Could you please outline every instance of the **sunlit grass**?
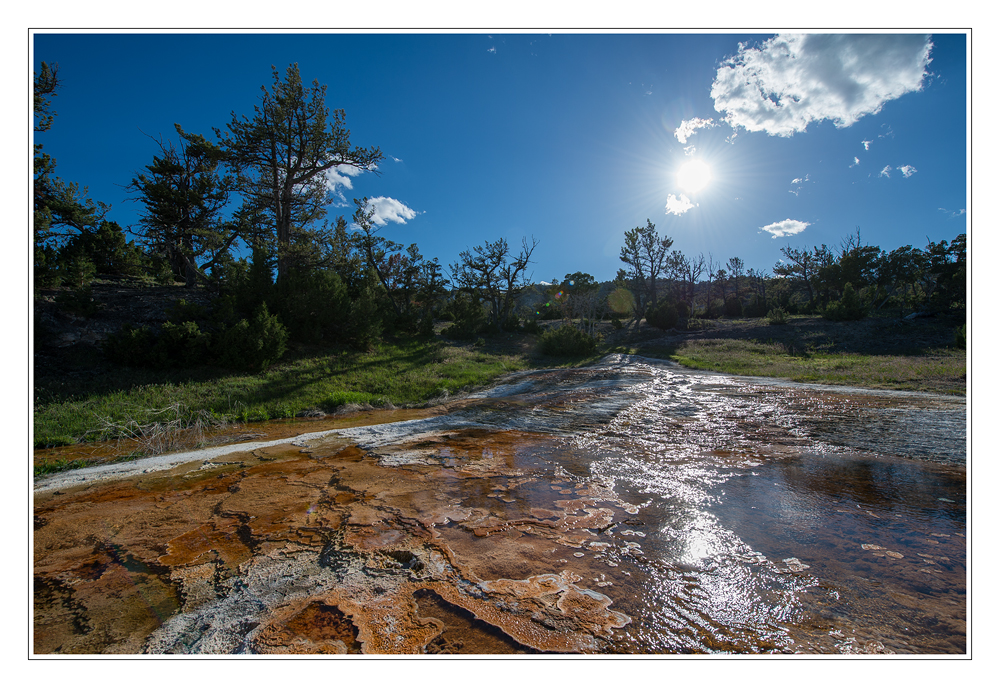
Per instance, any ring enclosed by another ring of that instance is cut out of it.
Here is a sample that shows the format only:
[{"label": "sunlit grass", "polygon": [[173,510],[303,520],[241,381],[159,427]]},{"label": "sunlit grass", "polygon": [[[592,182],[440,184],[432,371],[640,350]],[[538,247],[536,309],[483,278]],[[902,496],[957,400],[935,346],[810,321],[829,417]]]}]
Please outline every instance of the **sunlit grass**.
[{"label": "sunlit grass", "polygon": [[487,384],[504,373],[529,367],[527,357],[494,353],[432,341],[384,345],[372,352],[337,351],[301,356],[276,365],[259,375],[235,374],[217,370],[192,371],[189,378],[139,370],[121,370],[103,390],[94,391],[81,384],[78,388],[66,381],[52,381],[36,390],[34,429],[36,447],[66,444],[68,439],[90,441],[114,439],[127,433],[127,428],[167,422],[182,427],[197,423],[247,422],[293,417],[311,409],[331,413],[346,404],[384,406],[389,404],[400,406],[411,405]]},{"label": "sunlit grass", "polygon": [[686,340],[669,354],[669,358],[687,367],[739,375],[773,377],[805,382],[919,391],[942,391],[948,393],[965,394],[966,353],[961,350],[942,349],[927,355],[915,356],[894,355],[886,356],[851,353],[790,353],[783,344],[732,339],[718,340]]}]

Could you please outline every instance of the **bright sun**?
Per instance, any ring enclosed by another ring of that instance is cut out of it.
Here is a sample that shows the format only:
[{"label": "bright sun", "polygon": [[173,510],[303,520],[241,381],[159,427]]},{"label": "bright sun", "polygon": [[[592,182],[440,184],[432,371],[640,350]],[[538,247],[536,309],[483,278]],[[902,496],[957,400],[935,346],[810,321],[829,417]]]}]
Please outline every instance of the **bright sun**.
[{"label": "bright sun", "polygon": [[711,169],[708,164],[701,160],[692,160],[683,164],[678,171],[677,176],[678,184],[686,191],[693,193],[699,191],[707,185],[711,179]]}]

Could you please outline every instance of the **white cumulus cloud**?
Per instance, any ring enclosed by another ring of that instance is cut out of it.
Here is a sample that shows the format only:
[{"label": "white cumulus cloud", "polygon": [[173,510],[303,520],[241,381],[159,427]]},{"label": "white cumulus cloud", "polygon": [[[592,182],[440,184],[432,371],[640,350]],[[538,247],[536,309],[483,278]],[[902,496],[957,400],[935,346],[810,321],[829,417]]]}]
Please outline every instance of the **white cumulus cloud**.
[{"label": "white cumulus cloud", "polygon": [[908,178],[917,172],[916,168],[909,165],[904,165],[896,168],[903,173],[904,178]]},{"label": "white cumulus cloud", "polygon": [[891,169],[892,169],[890,165],[886,165],[879,173],[879,177],[883,177],[889,178],[890,176]]},{"label": "white cumulus cloud", "polygon": [[738,53],[724,62],[718,70],[711,91],[717,112],[724,113],[723,120],[731,126],[786,137],[805,130],[810,122],[830,119],[839,128],[850,126],[865,115],[877,113],[886,102],[921,88],[930,60],[931,43],[928,36],[911,34],[780,34],[755,47],[740,44]]},{"label": "white cumulus cloud", "polygon": [[682,121],[680,126],[675,130],[674,135],[681,144],[686,143],[688,138],[695,133],[697,129],[716,126],[712,118],[704,119],[696,117],[692,119]]},{"label": "white cumulus cloud", "polygon": [[416,217],[417,212],[411,209],[401,202],[392,198],[382,196],[369,199],[368,204],[368,209],[374,209],[374,214],[371,221],[378,226],[384,226],[389,222],[394,222],[400,224],[404,224],[408,221]]},{"label": "white cumulus cloud", "polygon": [[851,168],[860,164],[860,159],[856,156],[855,155],[853,159],[854,163],[850,165],[849,168]]},{"label": "white cumulus cloud", "polygon": [[327,187],[332,191],[339,194],[339,186],[348,189],[353,189],[351,178],[356,177],[363,173],[366,169],[350,165],[340,165],[328,170],[325,174]]},{"label": "white cumulus cloud", "polygon": [[666,214],[681,215],[698,205],[691,202],[689,198],[684,195],[676,196],[673,194],[669,194],[666,206]]},{"label": "white cumulus cloud", "polygon": [[773,238],[791,236],[802,232],[811,223],[789,219],[782,221],[773,223],[760,228],[760,230],[770,233]]},{"label": "white cumulus cloud", "polygon": [[862,140],[862,144],[864,147],[865,151],[868,151],[871,143],[873,143],[873,140]]},{"label": "white cumulus cloud", "polygon": [[[344,194],[344,189],[353,190],[353,185],[352,178],[361,175],[363,172],[371,170],[351,165],[339,165],[325,172],[325,182],[328,189],[336,199],[335,205],[340,206],[347,206],[347,201]],[[370,169],[373,171],[374,167]]]}]

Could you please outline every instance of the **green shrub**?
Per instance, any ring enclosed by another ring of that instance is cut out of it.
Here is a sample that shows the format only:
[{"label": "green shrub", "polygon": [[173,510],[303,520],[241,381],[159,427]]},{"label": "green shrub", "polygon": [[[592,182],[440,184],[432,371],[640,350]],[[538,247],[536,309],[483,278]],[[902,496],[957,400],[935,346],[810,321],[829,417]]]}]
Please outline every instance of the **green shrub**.
[{"label": "green shrub", "polygon": [[678,311],[675,305],[666,301],[662,301],[656,307],[647,312],[646,316],[646,320],[648,324],[659,329],[664,330],[670,329],[676,326],[679,318]]},{"label": "green shrub", "polygon": [[217,353],[220,364],[231,369],[254,371],[262,370],[279,359],[285,351],[288,337],[288,333],[276,316],[269,314],[266,304],[261,304],[250,322],[244,319],[224,331],[219,339]]},{"label": "green shrub", "polygon": [[441,333],[448,338],[463,340],[473,340],[480,333],[485,331],[487,324],[485,313],[479,298],[462,293],[453,298],[449,308],[455,322]]},{"label": "green shrub", "polygon": [[370,351],[382,336],[385,329],[386,314],[383,308],[384,304],[380,299],[378,289],[372,280],[368,279],[348,306],[347,325],[346,337],[352,346],[360,351]]},{"label": "green shrub", "polygon": [[59,269],[57,250],[51,246],[36,246],[34,248],[34,266],[33,275],[35,288],[47,288],[58,287],[61,283],[62,275]]},{"label": "green shrub", "polygon": [[621,330],[624,326],[620,318],[616,316],[611,319],[611,325],[613,329],[617,330]]},{"label": "green shrub", "polygon": [[725,309],[725,303],[720,299],[713,299],[706,309],[704,317],[708,319],[717,319],[722,315]]},{"label": "green shrub", "polygon": [[125,323],[118,332],[107,336],[103,346],[103,352],[110,361],[121,365],[133,367],[142,367],[151,365],[151,353],[156,341],[155,336],[148,326],[137,327],[130,323]]},{"label": "green shrub", "polygon": [[62,280],[64,284],[69,284],[75,287],[80,288],[87,286],[93,281],[96,276],[96,266],[89,256],[83,255],[73,255],[61,260],[61,271],[63,275]]},{"label": "green shrub", "polygon": [[741,301],[736,295],[731,295],[725,300],[724,311],[726,316],[731,318],[742,317],[743,313],[743,306]]},{"label": "green shrub", "polygon": [[344,341],[346,332],[350,306],[347,288],[339,276],[333,271],[299,269],[290,271],[272,290],[273,296],[267,300],[294,341],[314,343]]},{"label": "green shrub", "polygon": [[854,289],[851,283],[847,283],[844,288],[841,300],[832,302],[823,309],[822,318],[833,321],[855,321],[864,318],[867,314],[867,309]]},{"label": "green shrub", "polygon": [[62,257],[68,262],[81,258],[90,262],[97,274],[118,276],[139,277],[146,273],[150,263],[141,248],[127,238],[124,231],[115,221],[102,221],[97,228],[81,232],[72,238],[61,251]]},{"label": "green shrub", "polygon": [[201,332],[198,325],[192,321],[177,323],[168,321],[164,323],[152,351],[152,361],[157,367],[172,368],[188,368],[207,363],[209,359],[209,349],[211,338],[209,334]]},{"label": "green shrub", "polygon": [[966,325],[963,324],[962,326],[956,328],[955,333],[955,345],[957,348],[966,349]]},{"label": "green shrub", "polygon": [[593,337],[569,324],[565,324],[560,327],[548,330],[539,337],[539,345],[541,352],[548,355],[565,356],[573,356],[584,355],[592,353],[596,346],[596,341]]},{"label": "green shrub", "polygon": [[524,332],[537,335],[541,333],[541,327],[536,319],[529,319],[524,321],[523,330]]},{"label": "green shrub", "polygon": [[76,315],[84,317],[89,317],[97,313],[100,308],[100,304],[93,298],[91,286],[84,286],[68,292],[62,292],[55,297],[55,301],[63,310]]},{"label": "green shrub", "polygon": [[787,314],[783,308],[778,307],[771,310],[767,313],[767,319],[770,325],[783,325],[787,323]]},{"label": "green shrub", "polygon": [[167,321],[171,323],[197,322],[205,319],[207,315],[207,309],[202,305],[189,303],[184,299],[180,299],[166,310]]},{"label": "green shrub", "polygon": [[769,311],[768,309],[766,300],[762,298],[757,294],[753,294],[743,310],[743,314],[748,317],[765,317]]},{"label": "green shrub", "polygon": [[514,313],[510,313],[501,325],[501,329],[508,332],[515,332],[519,330],[521,325],[521,319]]},{"label": "green shrub", "polygon": [[686,319],[691,316],[691,311],[689,305],[684,302],[680,301],[676,303],[676,307],[679,319]]}]

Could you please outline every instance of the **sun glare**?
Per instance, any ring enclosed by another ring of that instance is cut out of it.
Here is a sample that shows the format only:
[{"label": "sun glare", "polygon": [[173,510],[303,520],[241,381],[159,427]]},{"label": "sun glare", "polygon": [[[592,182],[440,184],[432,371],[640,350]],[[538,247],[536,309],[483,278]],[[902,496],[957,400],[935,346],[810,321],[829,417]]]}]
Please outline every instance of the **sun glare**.
[{"label": "sun glare", "polygon": [[708,184],[711,179],[711,169],[708,164],[701,160],[692,160],[683,164],[679,169],[677,175],[677,180],[682,189],[691,193],[696,192],[702,189]]}]

